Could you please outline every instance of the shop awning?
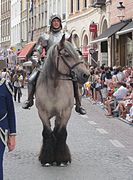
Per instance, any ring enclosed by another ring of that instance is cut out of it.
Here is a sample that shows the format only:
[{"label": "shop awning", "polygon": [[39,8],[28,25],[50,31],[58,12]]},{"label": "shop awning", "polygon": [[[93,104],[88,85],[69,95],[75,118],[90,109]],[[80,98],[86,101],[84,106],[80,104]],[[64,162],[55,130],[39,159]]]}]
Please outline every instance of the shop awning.
[{"label": "shop awning", "polygon": [[117,32],[127,25],[127,22],[122,22],[111,26],[100,35],[94,40],[90,42],[90,44],[104,41],[107,41],[109,37],[110,37]]},{"label": "shop awning", "polygon": [[120,35],[125,34],[133,31],[133,21],[128,24],[118,32],[115,34]]},{"label": "shop awning", "polygon": [[24,47],[25,48],[22,48],[19,55],[18,54],[18,58],[26,58],[31,52],[35,45],[35,42],[31,42],[27,43]]}]

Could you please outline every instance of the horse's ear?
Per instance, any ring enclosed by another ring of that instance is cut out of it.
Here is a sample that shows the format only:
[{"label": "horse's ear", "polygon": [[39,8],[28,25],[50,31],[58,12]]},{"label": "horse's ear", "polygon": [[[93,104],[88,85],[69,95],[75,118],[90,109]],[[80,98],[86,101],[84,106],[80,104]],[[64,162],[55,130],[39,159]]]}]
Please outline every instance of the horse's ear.
[{"label": "horse's ear", "polygon": [[60,47],[63,47],[64,46],[65,38],[65,33],[62,37],[62,39],[60,41]]},{"label": "horse's ear", "polygon": [[72,32],[67,40],[72,43]]}]

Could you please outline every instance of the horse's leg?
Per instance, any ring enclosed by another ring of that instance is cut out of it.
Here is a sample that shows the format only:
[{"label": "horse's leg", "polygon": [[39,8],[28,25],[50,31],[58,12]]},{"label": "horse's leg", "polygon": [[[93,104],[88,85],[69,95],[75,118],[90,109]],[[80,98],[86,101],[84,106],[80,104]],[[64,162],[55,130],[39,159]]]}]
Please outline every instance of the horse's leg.
[{"label": "horse's leg", "polygon": [[55,161],[57,164],[58,165],[66,165],[68,162],[71,163],[71,156],[69,148],[67,144],[66,143],[67,136],[66,123],[62,125],[61,121],[62,122],[61,118],[59,121],[59,119],[57,120],[56,118],[56,121],[60,122],[60,126],[59,124],[55,126],[54,130],[53,131],[54,135],[56,139],[55,155]]},{"label": "horse's leg", "polygon": [[51,164],[55,161],[54,152],[55,142],[55,138],[51,129],[46,126],[43,126],[42,137],[43,135],[43,141],[39,157],[39,161],[40,161],[42,165],[46,166],[53,165]]}]

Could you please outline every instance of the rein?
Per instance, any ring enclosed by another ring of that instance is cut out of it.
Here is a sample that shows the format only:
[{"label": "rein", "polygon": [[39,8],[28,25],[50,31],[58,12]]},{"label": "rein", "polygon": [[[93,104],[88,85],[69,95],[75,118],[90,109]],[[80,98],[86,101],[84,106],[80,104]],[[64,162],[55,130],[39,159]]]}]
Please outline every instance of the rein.
[{"label": "rein", "polygon": [[[84,62],[82,61],[76,63],[72,66],[71,66],[68,64],[66,59],[60,52],[62,49],[59,51],[59,53],[57,59],[57,69],[58,73],[69,78],[65,79],[67,78],[60,78],[60,80],[68,80],[77,81],[77,77],[75,72],[73,70],[75,67]],[[65,65],[69,68],[70,74],[65,74],[61,72],[58,70],[60,57],[62,59]]]}]

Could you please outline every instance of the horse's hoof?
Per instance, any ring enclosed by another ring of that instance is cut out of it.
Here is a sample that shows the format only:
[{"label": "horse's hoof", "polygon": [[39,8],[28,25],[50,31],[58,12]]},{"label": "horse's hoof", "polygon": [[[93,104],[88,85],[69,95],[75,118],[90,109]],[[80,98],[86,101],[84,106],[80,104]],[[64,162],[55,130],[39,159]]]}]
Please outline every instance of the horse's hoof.
[{"label": "horse's hoof", "polygon": [[62,163],[61,162],[60,167],[65,167],[69,164],[67,163]]},{"label": "horse's hoof", "polygon": [[50,167],[52,165],[50,163],[46,163],[46,164],[41,165],[45,167]]},{"label": "horse's hoof", "polygon": [[63,162],[61,163],[57,163],[57,166],[61,167],[65,167],[68,166],[69,162]]}]

